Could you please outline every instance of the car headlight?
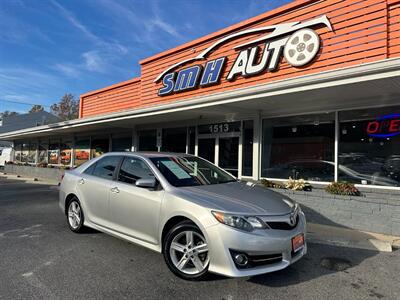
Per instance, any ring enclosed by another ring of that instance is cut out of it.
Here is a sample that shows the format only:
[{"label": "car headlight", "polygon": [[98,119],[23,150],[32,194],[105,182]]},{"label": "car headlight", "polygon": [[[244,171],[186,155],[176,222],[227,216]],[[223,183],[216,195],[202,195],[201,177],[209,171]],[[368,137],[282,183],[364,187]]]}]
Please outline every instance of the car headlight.
[{"label": "car headlight", "polygon": [[224,213],[220,212],[212,211],[213,216],[221,223],[238,229],[250,232],[254,230],[255,229],[263,229],[268,227],[265,223],[255,216],[244,216]]}]

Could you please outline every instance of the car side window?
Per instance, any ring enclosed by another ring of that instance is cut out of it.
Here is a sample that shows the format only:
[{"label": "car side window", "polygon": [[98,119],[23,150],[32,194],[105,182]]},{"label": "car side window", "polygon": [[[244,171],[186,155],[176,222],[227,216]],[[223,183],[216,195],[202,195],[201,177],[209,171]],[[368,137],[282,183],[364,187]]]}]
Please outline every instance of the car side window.
[{"label": "car side window", "polygon": [[118,180],[119,181],[131,184],[134,184],[138,179],[145,178],[149,178],[154,177],[154,175],[148,165],[142,160],[137,158],[131,157],[125,157],[120,169],[119,173]]},{"label": "car side window", "polygon": [[116,169],[118,165],[121,158],[120,156],[107,156],[97,161],[97,162],[92,173],[93,176],[96,176],[101,178],[108,179],[112,180],[113,178],[114,172]]},{"label": "car side window", "polygon": [[93,164],[87,168],[85,169],[83,173],[85,174],[92,175],[97,163],[95,163]]}]

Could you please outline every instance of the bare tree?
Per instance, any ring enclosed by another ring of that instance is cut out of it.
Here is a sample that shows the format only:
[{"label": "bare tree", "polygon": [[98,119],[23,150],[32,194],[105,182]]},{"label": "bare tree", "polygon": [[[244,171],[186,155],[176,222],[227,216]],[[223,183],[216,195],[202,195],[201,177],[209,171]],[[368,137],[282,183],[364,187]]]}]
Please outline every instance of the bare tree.
[{"label": "bare tree", "polygon": [[50,111],[51,113],[57,116],[62,120],[68,120],[75,119],[78,117],[79,105],[79,100],[76,99],[72,94],[68,93],[61,98],[59,102],[52,105],[51,104]]},{"label": "bare tree", "polygon": [[44,111],[44,107],[41,105],[33,105],[29,112],[30,113],[32,113]]}]

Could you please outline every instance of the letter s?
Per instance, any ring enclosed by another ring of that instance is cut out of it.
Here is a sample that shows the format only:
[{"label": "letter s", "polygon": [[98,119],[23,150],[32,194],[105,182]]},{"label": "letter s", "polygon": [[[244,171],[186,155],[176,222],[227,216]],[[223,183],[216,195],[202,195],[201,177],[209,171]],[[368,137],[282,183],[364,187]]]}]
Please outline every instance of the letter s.
[{"label": "letter s", "polygon": [[173,92],[173,90],[175,82],[174,83],[176,73],[174,71],[173,73],[169,73],[164,76],[162,80],[163,87],[159,89],[158,95],[161,96],[167,95]]}]

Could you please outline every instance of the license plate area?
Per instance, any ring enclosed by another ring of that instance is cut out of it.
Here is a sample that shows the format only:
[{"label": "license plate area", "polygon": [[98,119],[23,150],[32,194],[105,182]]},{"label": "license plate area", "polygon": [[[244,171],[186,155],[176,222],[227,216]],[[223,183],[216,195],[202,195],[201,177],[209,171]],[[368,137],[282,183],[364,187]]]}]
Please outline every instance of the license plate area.
[{"label": "license plate area", "polygon": [[292,249],[293,253],[295,253],[302,249],[304,246],[304,236],[303,234],[299,234],[292,238]]}]

